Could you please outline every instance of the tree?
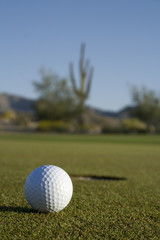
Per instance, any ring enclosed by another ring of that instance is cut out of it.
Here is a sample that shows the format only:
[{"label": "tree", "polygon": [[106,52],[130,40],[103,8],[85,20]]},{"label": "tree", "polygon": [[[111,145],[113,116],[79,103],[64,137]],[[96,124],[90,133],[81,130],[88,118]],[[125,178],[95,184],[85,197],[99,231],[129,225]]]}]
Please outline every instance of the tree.
[{"label": "tree", "polygon": [[93,74],[94,67],[90,67],[90,63],[89,60],[85,61],[84,59],[85,55],[85,44],[83,44],[81,45],[80,56],[79,68],[80,74],[80,86],[78,89],[76,82],[73,69],[73,63],[71,63],[69,67],[70,73],[70,78],[74,92],[77,97],[78,101],[79,112],[80,116],[83,112],[85,107],[85,102],[89,96]]},{"label": "tree", "polygon": [[136,86],[133,86],[131,90],[132,90],[132,99],[135,106],[133,113],[133,115],[146,123],[148,127],[148,130],[154,125],[156,128],[160,120],[160,99],[157,95],[153,90],[149,90],[145,87],[143,87],[139,90]]},{"label": "tree", "polygon": [[39,93],[39,97],[35,105],[36,112],[39,119],[52,120],[66,120],[71,119],[74,115],[76,111],[76,102],[72,92],[67,83],[67,79],[61,79],[56,75],[52,74],[51,72],[47,72],[43,69],[41,69],[40,73],[41,77],[41,81],[40,82],[34,81],[33,83],[35,90]]}]

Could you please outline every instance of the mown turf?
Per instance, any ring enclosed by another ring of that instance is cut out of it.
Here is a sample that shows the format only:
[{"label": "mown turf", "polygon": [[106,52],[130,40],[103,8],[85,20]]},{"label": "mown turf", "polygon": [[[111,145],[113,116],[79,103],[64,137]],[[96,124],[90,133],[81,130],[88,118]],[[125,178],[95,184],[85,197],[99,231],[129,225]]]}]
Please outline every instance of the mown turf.
[{"label": "mown turf", "polygon": [[[159,201],[160,197],[160,136],[115,136],[88,136],[46,135],[22,134],[20,135],[0,134],[0,141],[0,239],[116,239],[144,239],[149,240],[159,239],[160,233],[159,211],[160,209]],[[51,164],[60,166],[64,169],[71,175],[77,176],[84,175],[101,176],[127,179],[125,180],[105,181],[103,180],[97,181],[79,180],[73,177],[74,193],[71,202],[64,210],[58,213],[39,213],[31,209],[25,199],[24,192],[24,187],[25,181],[30,172],[39,166],[46,164]]]}]

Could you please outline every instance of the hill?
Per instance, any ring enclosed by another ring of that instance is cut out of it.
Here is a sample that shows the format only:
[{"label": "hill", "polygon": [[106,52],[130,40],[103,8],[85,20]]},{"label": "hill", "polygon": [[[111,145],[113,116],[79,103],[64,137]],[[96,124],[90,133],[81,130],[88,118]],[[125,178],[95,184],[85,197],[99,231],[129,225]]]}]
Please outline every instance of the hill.
[{"label": "hill", "polygon": [[95,108],[91,108],[93,112],[97,115],[104,117],[108,117],[114,119],[122,119],[130,117],[131,113],[133,109],[133,107],[128,106],[118,111],[106,111]]},{"label": "hill", "polygon": [[[2,93],[4,94],[0,94],[0,114],[9,110],[13,110],[17,112],[21,112],[34,113],[33,104],[34,106],[35,100],[28,99],[20,96],[10,94]],[[92,107],[87,107],[87,111],[93,115],[115,119],[123,119],[129,117],[132,109],[132,107],[126,107],[122,109],[119,111],[113,112],[115,111],[105,111]]]},{"label": "hill", "polygon": [[0,94],[0,113],[1,113],[5,112],[9,110],[13,110],[17,112],[25,112],[30,113],[34,112],[33,107],[33,105],[35,101],[33,100],[22,97],[16,95],[8,94],[2,93],[4,94]]}]

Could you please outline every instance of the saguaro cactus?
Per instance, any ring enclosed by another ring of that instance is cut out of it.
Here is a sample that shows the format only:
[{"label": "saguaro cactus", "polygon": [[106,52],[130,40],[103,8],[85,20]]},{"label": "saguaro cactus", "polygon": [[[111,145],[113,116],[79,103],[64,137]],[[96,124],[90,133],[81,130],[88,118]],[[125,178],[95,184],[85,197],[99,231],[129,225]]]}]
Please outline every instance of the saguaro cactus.
[{"label": "saguaro cactus", "polygon": [[84,61],[86,60],[84,59],[85,55],[85,44],[83,44],[81,45],[80,58],[79,66],[80,74],[80,86],[78,89],[76,82],[73,69],[73,63],[70,64],[70,77],[72,84],[73,89],[78,99],[79,103],[79,111],[82,113],[84,111],[85,103],[86,99],[89,97],[89,93],[90,91],[93,74],[94,67],[90,67],[90,63],[89,60]]}]

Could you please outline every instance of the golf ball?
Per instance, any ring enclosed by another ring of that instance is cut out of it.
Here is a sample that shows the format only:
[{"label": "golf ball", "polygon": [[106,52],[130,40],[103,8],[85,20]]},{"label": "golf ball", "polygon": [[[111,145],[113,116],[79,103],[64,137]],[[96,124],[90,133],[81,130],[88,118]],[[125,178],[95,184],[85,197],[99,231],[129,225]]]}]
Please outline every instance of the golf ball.
[{"label": "golf ball", "polygon": [[65,208],[67,206],[71,199],[73,191],[73,187],[72,182],[69,176],[64,170],[59,167],[52,165],[45,165],[37,168],[32,172],[31,173],[28,177],[25,184],[25,193],[26,199],[33,209],[43,212],[58,212]]}]

